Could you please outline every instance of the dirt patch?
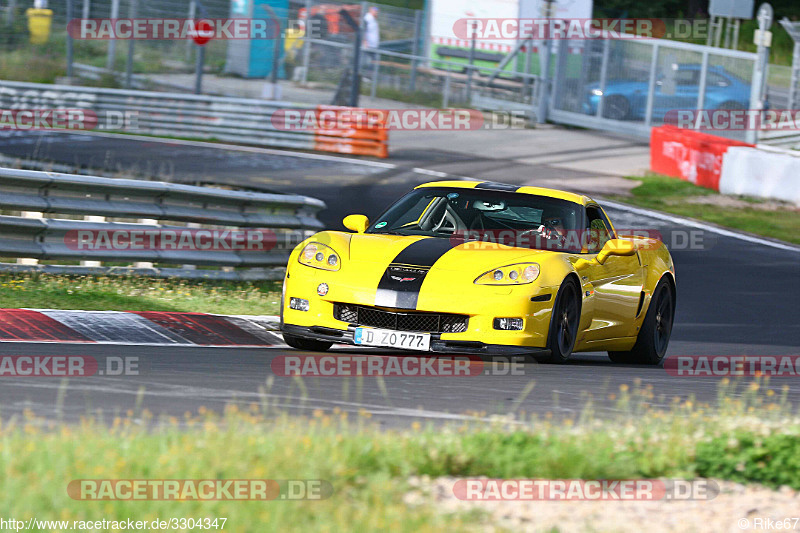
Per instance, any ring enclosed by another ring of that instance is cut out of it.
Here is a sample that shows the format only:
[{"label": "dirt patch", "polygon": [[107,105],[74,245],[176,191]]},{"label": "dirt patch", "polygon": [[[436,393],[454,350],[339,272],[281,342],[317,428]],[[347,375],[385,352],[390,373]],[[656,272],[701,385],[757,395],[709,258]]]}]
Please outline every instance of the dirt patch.
[{"label": "dirt patch", "polygon": [[[403,498],[408,505],[420,505],[431,502],[444,514],[483,511],[487,516],[475,525],[481,530],[537,531],[566,533],[577,532],[680,532],[732,532],[765,530],[767,519],[776,521],[798,516],[800,505],[800,493],[787,487],[775,490],[757,485],[746,485],[725,481],[716,481],[721,492],[712,500],[674,501],[515,501],[483,502],[458,500],[453,493],[453,485],[459,478],[437,478],[417,477],[410,480],[414,489]],[[800,529],[799,521],[783,529]],[[764,520],[760,528],[756,518]]]},{"label": "dirt patch", "polygon": [[788,202],[784,202],[772,200],[763,200],[749,201],[738,197],[719,194],[712,195],[692,196],[669,202],[672,205],[680,203],[684,203],[700,205],[710,205],[728,208],[748,208],[766,211],[777,211],[784,210],[800,212],[800,207]]}]

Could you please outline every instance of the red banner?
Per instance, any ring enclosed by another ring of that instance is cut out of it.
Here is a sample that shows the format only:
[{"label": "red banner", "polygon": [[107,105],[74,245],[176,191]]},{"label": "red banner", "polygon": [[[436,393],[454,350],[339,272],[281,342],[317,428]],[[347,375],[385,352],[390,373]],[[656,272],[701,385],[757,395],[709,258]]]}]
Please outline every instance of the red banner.
[{"label": "red banner", "polygon": [[700,186],[718,190],[722,164],[722,158],[729,146],[751,146],[755,145],[669,125],[652,128],[650,145],[651,149],[651,170],[657,173],[680,178]]}]

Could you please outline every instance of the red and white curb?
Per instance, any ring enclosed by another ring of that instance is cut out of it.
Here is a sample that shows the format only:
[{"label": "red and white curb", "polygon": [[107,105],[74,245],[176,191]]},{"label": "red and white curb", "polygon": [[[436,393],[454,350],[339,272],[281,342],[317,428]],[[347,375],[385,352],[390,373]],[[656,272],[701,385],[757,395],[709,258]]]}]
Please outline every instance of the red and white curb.
[{"label": "red and white curb", "polygon": [[274,316],[234,316],[191,313],[151,311],[134,312],[20,309],[0,309],[0,342],[49,342],[94,343],[140,345],[234,346],[251,347],[284,346],[283,338],[278,330],[279,318]]}]

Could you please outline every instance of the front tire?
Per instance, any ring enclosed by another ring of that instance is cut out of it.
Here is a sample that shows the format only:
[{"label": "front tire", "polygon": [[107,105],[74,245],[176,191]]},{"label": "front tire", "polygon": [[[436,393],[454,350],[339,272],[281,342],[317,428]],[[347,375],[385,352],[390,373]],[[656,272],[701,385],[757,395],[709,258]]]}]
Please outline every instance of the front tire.
[{"label": "front tire", "polygon": [[627,352],[608,352],[610,359],[616,363],[621,363],[651,365],[658,365],[663,359],[667,350],[674,320],[675,301],[671,284],[665,279],[661,279],[657,285],[636,342],[632,350]]},{"label": "front tire", "polygon": [[321,341],[299,337],[285,333],[283,333],[283,338],[287,345],[298,350],[322,352],[327,351],[332,346],[332,342]]},{"label": "front tire", "polygon": [[550,355],[541,359],[541,362],[550,363],[563,363],[567,361],[575,345],[580,319],[580,291],[577,284],[572,278],[568,278],[562,284],[557,294],[553,308],[548,338],[547,347],[550,351]]}]

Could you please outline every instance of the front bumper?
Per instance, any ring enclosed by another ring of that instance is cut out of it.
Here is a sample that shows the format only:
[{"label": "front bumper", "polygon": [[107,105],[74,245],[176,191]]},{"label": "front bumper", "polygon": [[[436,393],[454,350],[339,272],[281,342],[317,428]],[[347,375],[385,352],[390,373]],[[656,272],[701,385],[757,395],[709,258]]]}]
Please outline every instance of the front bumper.
[{"label": "front bumper", "polygon": [[[441,334],[431,333],[431,352],[435,353],[498,356],[524,355],[539,356],[545,356],[550,355],[550,350],[539,348],[491,344],[473,341],[446,340],[441,338]],[[306,327],[287,324],[281,324],[281,331],[294,336],[321,341],[354,345],[354,338],[355,326],[348,326],[347,330],[342,330],[321,326]],[[401,350],[420,354],[427,353],[411,350]]]}]

